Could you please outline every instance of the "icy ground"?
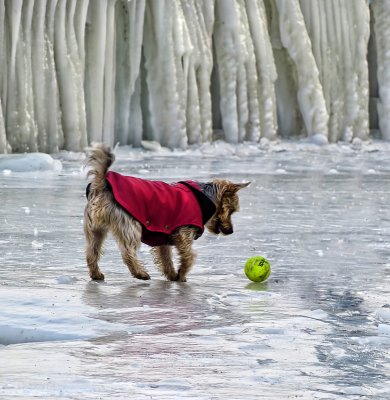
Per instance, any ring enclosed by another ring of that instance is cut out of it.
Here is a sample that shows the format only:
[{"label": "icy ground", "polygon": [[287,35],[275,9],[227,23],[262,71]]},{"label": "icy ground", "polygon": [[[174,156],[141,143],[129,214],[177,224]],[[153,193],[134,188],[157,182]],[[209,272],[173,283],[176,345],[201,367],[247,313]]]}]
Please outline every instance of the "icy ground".
[{"label": "icy ground", "polygon": [[[196,242],[198,260],[186,284],[166,282],[154,268],[147,248],[142,247],[141,256],[152,276],[151,281],[141,282],[131,277],[122,263],[114,241],[110,238],[101,264],[107,282],[90,282],[84,260],[83,217],[85,178],[81,170],[82,156],[69,153],[55,155],[42,166],[40,156],[22,173],[23,160],[12,164],[9,156],[0,157],[0,399],[7,399],[259,399],[390,399],[390,149],[383,144],[362,146],[286,147],[281,145],[263,149],[242,146],[234,148],[220,144],[186,152],[142,152],[121,148],[114,169],[125,174],[170,181],[189,179],[207,180],[212,177],[225,177],[238,181],[252,180],[252,185],[241,192],[241,212],[234,216],[235,234],[219,238],[205,235]],[[251,284],[243,274],[245,258],[257,254],[266,256],[272,264],[272,275],[266,284]]]}]

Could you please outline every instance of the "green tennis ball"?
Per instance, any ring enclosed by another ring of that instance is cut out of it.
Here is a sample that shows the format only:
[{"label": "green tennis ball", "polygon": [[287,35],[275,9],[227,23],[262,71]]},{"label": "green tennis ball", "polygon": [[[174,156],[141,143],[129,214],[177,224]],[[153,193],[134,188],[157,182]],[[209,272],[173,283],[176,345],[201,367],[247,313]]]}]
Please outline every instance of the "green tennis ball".
[{"label": "green tennis ball", "polygon": [[271,270],[270,264],[268,260],[261,256],[254,256],[249,258],[246,262],[244,271],[246,276],[253,282],[261,282],[266,280],[270,276]]}]

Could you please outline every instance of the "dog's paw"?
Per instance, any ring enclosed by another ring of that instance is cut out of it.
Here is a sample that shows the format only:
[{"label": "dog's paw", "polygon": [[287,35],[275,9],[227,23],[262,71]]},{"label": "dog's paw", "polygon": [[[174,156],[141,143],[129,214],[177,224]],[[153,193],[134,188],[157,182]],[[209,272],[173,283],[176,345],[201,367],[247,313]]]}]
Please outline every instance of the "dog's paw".
[{"label": "dog's paw", "polygon": [[103,281],[104,279],[104,274],[100,272],[98,272],[91,275],[91,279],[94,280],[99,281]]},{"label": "dog's paw", "polygon": [[185,276],[181,276],[179,272],[176,276],[169,280],[173,281],[182,282],[187,282],[187,280]]},{"label": "dog's paw", "polygon": [[145,272],[144,272],[134,275],[135,278],[143,280],[149,280],[151,279],[149,274]]}]

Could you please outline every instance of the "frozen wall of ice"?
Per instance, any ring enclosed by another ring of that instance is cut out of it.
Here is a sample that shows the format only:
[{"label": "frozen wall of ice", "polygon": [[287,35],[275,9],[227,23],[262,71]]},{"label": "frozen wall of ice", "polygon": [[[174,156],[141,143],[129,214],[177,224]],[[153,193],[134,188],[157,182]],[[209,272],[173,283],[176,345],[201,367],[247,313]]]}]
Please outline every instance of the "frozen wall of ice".
[{"label": "frozen wall of ice", "polygon": [[258,141],[262,138],[320,136],[324,141],[351,140],[355,137],[368,138],[372,129],[381,138],[390,140],[390,1],[375,0],[370,4],[364,0],[62,0],[0,0],[0,152],[79,150],[92,141],[139,145],[142,139],[155,140],[165,146],[183,148],[191,144],[211,141],[216,136],[229,142]]}]

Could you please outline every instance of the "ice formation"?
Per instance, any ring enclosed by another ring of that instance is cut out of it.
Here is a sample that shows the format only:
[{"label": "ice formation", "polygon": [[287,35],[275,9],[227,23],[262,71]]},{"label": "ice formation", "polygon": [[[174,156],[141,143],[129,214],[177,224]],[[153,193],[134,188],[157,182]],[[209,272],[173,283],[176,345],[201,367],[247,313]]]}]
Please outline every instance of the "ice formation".
[{"label": "ice formation", "polygon": [[377,54],[378,72],[377,76],[379,89],[379,101],[378,105],[379,125],[382,135],[385,139],[390,140],[390,44],[389,40],[390,34],[390,3],[385,1],[374,1],[372,5],[375,19],[375,31],[377,47]]},{"label": "ice formation", "polygon": [[18,172],[51,171],[60,171],[62,168],[62,162],[59,160],[53,159],[50,155],[41,153],[30,153],[26,154],[18,154],[2,155],[0,158],[0,170],[7,175],[11,172]]},{"label": "ice formation", "polygon": [[142,140],[154,140],[164,146],[175,148],[212,141],[216,135],[230,143],[259,142],[262,138],[289,137],[323,137],[322,142],[368,138],[372,129],[381,138],[390,140],[390,59],[389,54],[390,6],[388,1],[342,0],[104,0],[0,0],[0,152],[55,152],[61,149],[79,151],[91,141],[140,145]]}]

